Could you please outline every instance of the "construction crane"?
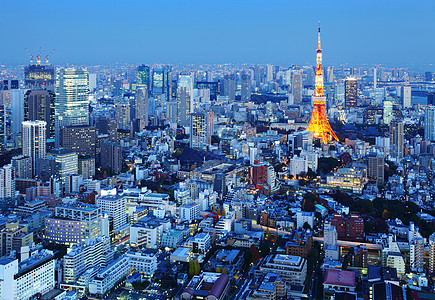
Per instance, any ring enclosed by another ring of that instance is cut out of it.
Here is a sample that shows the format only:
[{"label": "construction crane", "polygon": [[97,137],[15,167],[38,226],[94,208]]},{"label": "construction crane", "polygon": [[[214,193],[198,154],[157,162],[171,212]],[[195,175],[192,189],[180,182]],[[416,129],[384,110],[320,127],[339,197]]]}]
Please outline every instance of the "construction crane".
[{"label": "construction crane", "polygon": [[[43,54],[45,50],[40,47],[39,54],[38,52],[37,59],[37,65],[40,65],[40,61],[41,63],[40,58],[42,54]],[[42,49],[42,53],[41,51]]]},{"label": "construction crane", "polygon": [[53,48],[51,52],[47,55],[45,56],[46,60],[46,63],[48,66],[49,62],[49,58],[53,53],[55,50],[55,48]]},{"label": "construction crane", "polygon": [[30,58],[30,64],[33,65],[33,62],[34,56],[30,54],[30,53],[26,47],[25,49]]}]

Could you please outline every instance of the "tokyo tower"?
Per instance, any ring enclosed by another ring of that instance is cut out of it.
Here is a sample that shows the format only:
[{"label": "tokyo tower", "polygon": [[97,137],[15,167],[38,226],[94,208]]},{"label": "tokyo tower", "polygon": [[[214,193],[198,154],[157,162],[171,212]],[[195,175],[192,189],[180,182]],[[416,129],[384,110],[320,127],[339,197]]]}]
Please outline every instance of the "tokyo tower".
[{"label": "tokyo tower", "polygon": [[311,118],[308,126],[306,131],[312,132],[314,138],[319,138],[322,143],[326,144],[334,139],[338,141],[338,138],[332,129],[327,118],[326,110],[325,105],[326,98],[324,95],[323,74],[322,63],[322,54],[320,36],[320,23],[319,21],[318,36],[318,45],[316,63],[317,63],[315,79],[315,94],[313,98],[313,108]]}]

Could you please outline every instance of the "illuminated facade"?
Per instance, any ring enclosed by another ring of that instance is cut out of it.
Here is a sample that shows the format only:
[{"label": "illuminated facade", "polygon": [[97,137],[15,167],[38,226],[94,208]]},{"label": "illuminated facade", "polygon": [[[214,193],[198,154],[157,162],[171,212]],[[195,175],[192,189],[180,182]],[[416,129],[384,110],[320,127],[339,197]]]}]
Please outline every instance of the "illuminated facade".
[{"label": "illuminated facade", "polygon": [[149,66],[143,65],[141,65],[137,67],[137,84],[141,84],[146,85],[149,89],[150,81],[150,77],[151,71]]},{"label": "illuminated facade", "polygon": [[33,121],[38,120],[47,122],[46,135],[47,139],[54,139],[55,129],[55,95],[53,91],[47,90],[28,90],[25,95],[24,100],[24,121]]},{"label": "illuminated facade", "polygon": [[55,132],[56,146],[59,146],[60,142],[60,129],[62,126],[75,125],[88,125],[89,121],[88,72],[85,69],[65,68],[57,71],[56,89],[55,120]]},{"label": "illuminated facade", "polygon": [[37,90],[44,89],[54,91],[55,87],[55,67],[50,65],[30,65],[25,67],[24,73],[25,77],[25,88],[31,90]]},{"label": "illuminated facade", "polygon": [[338,141],[338,139],[336,135],[332,129],[327,118],[326,110],[325,105],[326,98],[324,95],[323,74],[322,63],[322,53],[320,39],[320,27],[319,25],[318,34],[318,42],[317,57],[316,61],[317,63],[315,81],[315,94],[313,98],[313,108],[311,118],[308,126],[306,131],[312,132],[314,138],[319,138],[322,143],[326,144],[334,139]]},{"label": "illuminated facade", "polygon": [[193,80],[190,75],[180,75],[178,82],[177,91],[177,122],[182,126],[189,126],[190,120],[190,115],[193,111]]},{"label": "illuminated facade", "polygon": [[214,127],[213,124],[213,112],[207,112],[205,113],[195,113],[191,114],[191,126],[190,143],[190,147],[203,149],[206,145],[211,144],[211,137],[213,134]]},{"label": "illuminated facade", "polygon": [[36,169],[36,158],[45,158],[46,152],[46,121],[22,121],[23,139],[23,155],[31,158],[32,168],[32,175],[35,175]]},{"label": "illuminated facade", "polygon": [[357,107],[357,80],[354,78],[349,78],[345,79],[345,107],[346,109],[355,108]]}]

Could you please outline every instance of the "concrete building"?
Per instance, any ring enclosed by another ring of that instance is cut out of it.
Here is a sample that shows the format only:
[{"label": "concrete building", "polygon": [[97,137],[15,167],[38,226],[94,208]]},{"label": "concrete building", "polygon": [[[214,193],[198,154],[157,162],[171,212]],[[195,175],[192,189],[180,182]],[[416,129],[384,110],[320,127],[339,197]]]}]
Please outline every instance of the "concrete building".
[{"label": "concrete building", "polygon": [[52,149],[46,154],[47,158],[51,158],[55,161],[56,165],[56,174],[61,180],[64,185],[68,175],[78,174],[78,157],[77,153],[69,149],[65,148],[56,148]]},{"label": "concrete building", "polygon": [[189,222],[200,219],[199,218],[199,204],[197,203],[190,203],[182,205],[179,207],[180,217],[181,221],[187,221]]},{"label": "concrete building", "polygon": [[60,129],[60,139],[61,147],[70,149],[78,154],[91,157],[95,157],[96,149],[96,127],[87,125],[72,125],[68,126],[65,126]]},{"label": "concrete building", "polygon": [[130,252],[126,254],[126,255],[129,260],[129,264],[131,269],[133,269],[137,272],[138,272],[147,277],[150,278],[153,276],[157,269],[157,255],[158,254],[144,251],[142,252]]},{"label": "concrete building", "polygon": [[288,255],[277,254],[275,255],[269,255],[262,260],[259,265],[255,271],[255,275],[258,276],[264,275],[268,273],[274,273],[280,276],[287,284],[294,285],[303,285],[306,276],[307,270],[307,263],[305,259],[301,257]]},{"label": "concrete building", "polygon": [[126,198],[122,196],[116,195],[114,196],[108,196],[100,197],[96,199],[96,205],[101,207],[103,213],[107,213],[109,217],[113,219],[113,230],[118,231],[124,228],[127,224],[127,213]]},{"label": "concrete building", "polygon": [[312,229],[313,229],[315,214],[314,216],[314,212],[310,212],[300,211],[296,213],[297,224],[297,228],[302,228],[306,222],[310,227]]}]

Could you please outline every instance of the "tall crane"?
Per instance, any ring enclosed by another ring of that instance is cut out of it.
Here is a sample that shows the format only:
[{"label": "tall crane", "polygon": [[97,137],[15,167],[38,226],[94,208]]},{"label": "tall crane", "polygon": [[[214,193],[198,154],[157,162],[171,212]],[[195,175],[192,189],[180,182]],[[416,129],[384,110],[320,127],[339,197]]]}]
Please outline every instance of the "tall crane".
[{"label": "tall crane", "polygon": [[45,56],[46,60],[46,64],[48,65],[49,63],[49,58],[53,53],[55,49],[54,47],[51,52],[47,55]]},{"label": "tall crane", "polygon": [[44,48],[43,50],[41,46],[38,54],[37,57],[37,65],[40,65],[40,61],[41,63],[40,59],[41,55],[45,52]]},{"label": "tall crane", "polygon": [[30,53],[26,47],[25,49],[30,58],[30,64],[33,65],[33,62],[34,56],[30,54]]}]

